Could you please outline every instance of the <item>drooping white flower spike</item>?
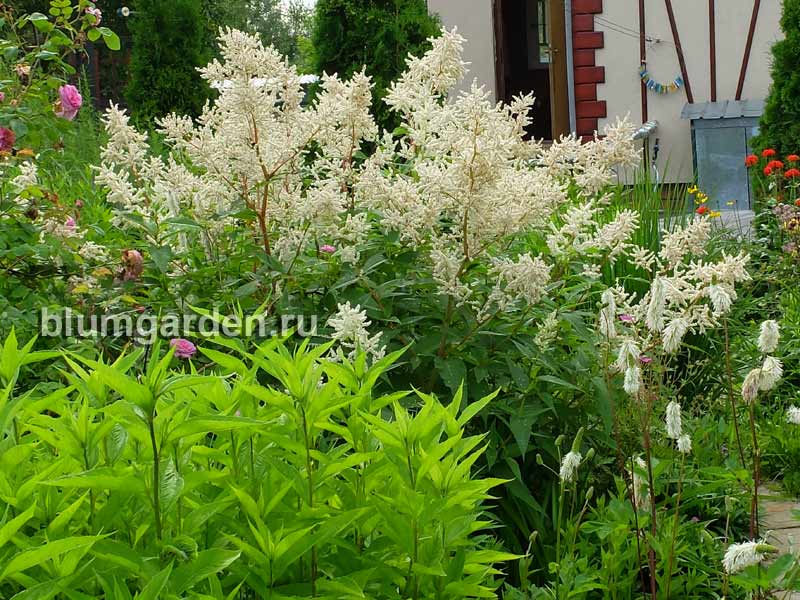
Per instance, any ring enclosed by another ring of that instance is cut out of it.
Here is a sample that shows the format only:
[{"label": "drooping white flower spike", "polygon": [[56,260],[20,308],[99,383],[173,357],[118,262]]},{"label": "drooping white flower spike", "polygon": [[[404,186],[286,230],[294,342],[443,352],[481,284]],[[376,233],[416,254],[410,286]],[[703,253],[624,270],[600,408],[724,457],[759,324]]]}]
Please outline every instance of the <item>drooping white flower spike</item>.
[{"label": "drooping white flower spike", "polygon": [[616,301],[612,290],[608,289],[601,295],[601,303],[602,305],[599,316],[599,329],[602,336],[608,340],[613,339],[617,336],[616,325]]},{"label": "drooping white flower spike", "polygon": [[563,457],[560,468],[559,475],[562,482],[569,483],[574,481],[582,459],[581,453],[579,452],[570,451]]},{"label": "drooping white flower spike", "polygon": [[760,542],[750,541],[748,542],[732,544],[728,547],[722,562],[725,572],[729,574],[735,574],[745,569],[750,566],[758,564],[765,559],[767,555],[779,551],[776,547]]},{"label": "drooping white flower spike", "polygon": [[666,416],[665,420],[666,424],[667,436],[672,439],[677,440],[682,436],[681,405],[675,401],[671,401],[666,408]]},{"label": "drooping white flower spike", "polygon": [[687,454],[691,453],[692,447],[692,442],[690,436],[687,434],[682,434],[677,440],[677,448],[679,452],[683,454]]},{"label": "drooping white flower spike", "polygon": [[758,348],[762,354],[770,354],[776,350],[780,339],[780,331],[777,322],[773,320],[766,320],[761,325],[760,335],[758,341]]}]

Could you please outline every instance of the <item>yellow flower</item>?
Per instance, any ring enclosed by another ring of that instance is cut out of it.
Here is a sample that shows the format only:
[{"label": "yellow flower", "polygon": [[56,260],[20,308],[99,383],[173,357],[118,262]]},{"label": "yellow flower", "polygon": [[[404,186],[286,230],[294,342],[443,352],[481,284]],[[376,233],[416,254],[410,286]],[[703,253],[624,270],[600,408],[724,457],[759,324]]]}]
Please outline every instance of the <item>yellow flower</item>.
[{"label": "yellow flower", "polygon": [[720,218],[722,213],[718,211],[712,211],[709,216],[712,218]]},{"label": "yellow flower", "polygon": [[736,201],[729,201],[725,204],[727,204],[727,206],[734,206],[736,203]]},{"label": "yellow flower", "polygon": [[689,194],[695,194],[699,191],[697,187],[697,186],[692,185],[694,186],[689,187],[687,191],[688,191]]}]

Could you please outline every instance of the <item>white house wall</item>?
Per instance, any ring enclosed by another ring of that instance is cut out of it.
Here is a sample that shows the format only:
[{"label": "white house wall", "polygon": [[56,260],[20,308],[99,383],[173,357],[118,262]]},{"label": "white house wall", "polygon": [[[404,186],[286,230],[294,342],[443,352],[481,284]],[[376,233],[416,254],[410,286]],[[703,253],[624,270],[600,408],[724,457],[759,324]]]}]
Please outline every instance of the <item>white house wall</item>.
[{"label": "white house wall", "polygon": [[431,13],[439,15],[444,26],[450,29],[457,27],[460,34],[468,40],[465,50],[465,60],[470,63],[467,79],[462,83],[462,89],[468,89],[475,78],[495,95],[495,63],[494,32],[492,6],[492,0],[428,0],[428,6]]},{"label": "white house wall", "polygon": [[[606,100],[608,117],[600,121],[600,127],[619,116],[628,115],[637,122],[641,121],[641,104],[640,85],[637,74],[640,64],[639,41],[636,35],[626,35],[618,30],[639,31],[638,0],[605,0],[602,14],[595,21],[595,30],[604,32],[604,47],[596,51],[597,64],[605,67],[605,83],[598,85],[598,100]],[[664,95],[648,92],[648,117],[659,122],[658,136],[661,144],[659,168],[668,181],[690,181],[693,177],[693,162],[690,123],[680,118],[681,111],[687,100],[685,91]],[[753,7],[752,0],[716,0],[717,74],[717,100],[734,100]],[[711,101],[708,4],[705,0],[672,0],[675,16],[695,102]],[[762,99],[766,97],[770,84],[770,48],[781,36],[779,22],[781,11],[781,0],[762,0],[743,92],[742,99]],[[652,77],[662,83],[668,83],[681,74],[665,5],[662,0],[646,0],[646,28],[648,36],[663,41],[648,44],[647,67]],[[613,23],[615,27],[604,25],[603,20]]]},{"label": "white house wall", "polygon": [[[638,124],[642,121],[640,85],[638,75],[640,63],[638,34],[639,28],[638,0],[603,0],[602,11],[595,20],[594,30],[604,33],[603,47],[595,50],[595,65],[605,68],[605,81],[597,86],[597,101],[606,103],[606,116],[597,122],[600,129],[608,122],[627,115]],[[428,0],[430,11],[439,15],[447,28],[456,27],[468,40],[465,58],[470,63],[470,74],[462,87],[469,87],[473,78],[495,93],[495,58],[492,0]],[[658,167],[668,182],[693,180],[693,162],[690,124],[679,117],[686,100],[686,92],[682,91],[664,96],[648,91],[648,118],[660,121],[658,135],[661,147]],[[753,0],[716,0],[717,100],[734,100],[753,8]],[[710,85],[709,17],[707,0],[672,0],[695,103],[711,100]],[[781,0],[762,0],[743,92],[742,99],[764,99],[770,84],[771,45],[780,38]],[[646,35],[662,41],[648,44],[648,68],[653,78],[666,84],[681,74],[664,0],[646,0]],[[586,0],[571,0],[575,6]]]}]

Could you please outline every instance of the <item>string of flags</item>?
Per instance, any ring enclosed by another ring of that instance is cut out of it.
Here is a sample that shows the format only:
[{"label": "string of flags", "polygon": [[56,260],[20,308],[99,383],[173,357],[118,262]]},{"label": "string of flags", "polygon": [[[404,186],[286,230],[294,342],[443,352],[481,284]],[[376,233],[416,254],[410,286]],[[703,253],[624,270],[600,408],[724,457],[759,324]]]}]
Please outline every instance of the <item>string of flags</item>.
[{"label": "string of flags", "polygon": [[681,76],[676,77],[673,81],[667,84],[661,83],[653,79],[648,72],[646,65],[642,65],[639,71],[640,78],[647,88],[647,89],[660,94],[670,94],[678,91],[683,87],[684,82]]}]

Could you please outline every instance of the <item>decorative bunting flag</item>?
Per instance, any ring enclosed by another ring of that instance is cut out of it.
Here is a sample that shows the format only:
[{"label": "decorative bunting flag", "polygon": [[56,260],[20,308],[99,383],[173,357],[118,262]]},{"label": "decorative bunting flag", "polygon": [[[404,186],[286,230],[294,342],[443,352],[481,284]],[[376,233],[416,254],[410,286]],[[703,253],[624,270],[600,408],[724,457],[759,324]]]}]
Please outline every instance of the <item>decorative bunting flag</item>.
[{"label": "decorative bunting flag", "polygon": [[679,91],[683,87],[684,82],[681,76],[676,77],[671,83],[666,84],[660,83],[651,77],[645,65],[642,65],[639,72],[639,76],[647,88],[647,89],[655,92],[659,94],[667,94]]}]

